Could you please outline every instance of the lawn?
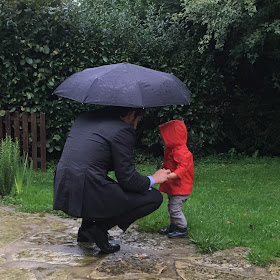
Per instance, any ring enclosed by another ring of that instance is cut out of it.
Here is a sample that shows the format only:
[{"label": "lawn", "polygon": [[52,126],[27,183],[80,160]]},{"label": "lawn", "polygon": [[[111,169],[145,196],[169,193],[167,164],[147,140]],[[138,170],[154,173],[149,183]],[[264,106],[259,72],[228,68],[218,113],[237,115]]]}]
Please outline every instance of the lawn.
[{"label": "lawn", "polygon": [[[245,158],[233,160],[228,160],[216,158],[207,158],[195,163],[195,177],[193,193],[184,206],[184,212],[188,221],[189,238],[197,247],[199,251],[205,253],[237,246],[244,246],[252,249],[246,257],[252,263],[259,265],[265,265],[280,255],[280,209],[279,205],[280,197],[279,189],[280,185],[280,158]],[[48,172],[34,172],[32,179],[32,185],[27,188],[19,195],[11,195],[4,198],[3,203],[17,204],[17,211],[34,212],[46,212],[58,214],[63,214],[52,210],[52,194],[53,170],[49,168]],[[168,224],[167,200],[164,194],[164,201],[161,207],[155,212],[137,222],[141,230],[156,232],[160,228]],[[151,164],[142,164],[137,166],[137,170],[143,174],[150,175],[156,170],[156,166]]]}]

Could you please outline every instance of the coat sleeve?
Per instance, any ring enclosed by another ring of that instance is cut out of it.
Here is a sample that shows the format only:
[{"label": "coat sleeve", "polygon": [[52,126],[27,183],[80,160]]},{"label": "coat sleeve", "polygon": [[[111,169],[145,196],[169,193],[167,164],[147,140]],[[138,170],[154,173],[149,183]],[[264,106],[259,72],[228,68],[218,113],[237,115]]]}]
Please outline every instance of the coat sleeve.
[{"label": "coat sleeve", "polygon": [[174,159],[176,162],[177,163],[176,170],[172,171],[176,174],[182,179],[182,178],[186,173],[190,174],[193,179],[194,173],[193,175],[194,171],[193,157],[191,153],[189,152],[182,156],[182,155],[178,153],[174,153]]},{"label": "coat sleeve", "polygon": [[120,185],[125,191],[141,193],[149,189],[150,182],[149,178],[140,174],[136,171],[133,159],[133,151],[135,139],[134,132],[130,128],[126,128],[119,131],[114,137],[111,143],[113,162],[116,177]]}]

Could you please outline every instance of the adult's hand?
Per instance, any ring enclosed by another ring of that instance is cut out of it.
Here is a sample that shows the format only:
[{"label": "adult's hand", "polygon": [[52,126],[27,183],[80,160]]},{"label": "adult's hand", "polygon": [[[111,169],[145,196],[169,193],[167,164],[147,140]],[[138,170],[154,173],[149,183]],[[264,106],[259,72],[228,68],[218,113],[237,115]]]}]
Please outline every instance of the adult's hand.
[{"label": "adult's hand", "polygon": [[166,182],[168,179],[168,175],[172,172],[168,169],[159,169],[159,170],[155,172],[152,176],[154,178],[155,182],[155,184],[160,184]]}]

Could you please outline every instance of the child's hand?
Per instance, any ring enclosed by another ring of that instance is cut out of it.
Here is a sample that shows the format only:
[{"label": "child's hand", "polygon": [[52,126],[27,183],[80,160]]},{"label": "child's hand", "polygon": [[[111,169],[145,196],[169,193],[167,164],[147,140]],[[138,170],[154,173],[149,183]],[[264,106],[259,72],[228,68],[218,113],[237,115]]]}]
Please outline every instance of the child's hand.
[{"label": "child's hand", "polygon": [[164,169],[160,169],[153,175],[151,176],[154,178],[155,182],[155,184],[160,184],[166,182],[168,179],[168,175],[172,172],[168,169],[169,170]]}]

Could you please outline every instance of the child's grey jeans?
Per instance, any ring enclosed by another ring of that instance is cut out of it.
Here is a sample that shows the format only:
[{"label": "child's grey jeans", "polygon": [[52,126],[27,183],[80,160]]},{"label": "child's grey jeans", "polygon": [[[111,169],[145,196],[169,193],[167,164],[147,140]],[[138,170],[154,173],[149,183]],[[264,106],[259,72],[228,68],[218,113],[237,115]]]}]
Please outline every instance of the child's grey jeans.
[{"label": "child's grey jeans", "polygon": [[170,218],[178,227],[182,228],[186,228],[187,226],[187,222],[183,212],[182,211],[182,207],[184,203],[188,199],[189,195],[168,195],[168,210]]}]

